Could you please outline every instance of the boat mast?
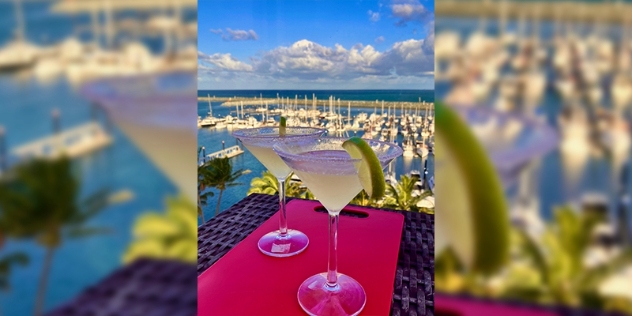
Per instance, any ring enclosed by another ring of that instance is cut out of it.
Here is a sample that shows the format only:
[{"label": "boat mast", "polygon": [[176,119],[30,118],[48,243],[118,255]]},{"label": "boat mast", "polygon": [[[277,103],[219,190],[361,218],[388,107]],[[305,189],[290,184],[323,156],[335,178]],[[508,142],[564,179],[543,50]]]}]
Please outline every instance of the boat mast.
[{"label": "boat mast", "polygon": [[111,0],[105,0],[105,10],[104,8],[105,16],[105,22],[106,44],[108,49],[111,49],[113,45],[114,34],[113,23],[113,14],[112,9]]},{"label": "boat mast", "polygon": [[350,106],[350,102],[348,102],[348,121],[350,125],[350,120],[351,116],[350,115],[350,111],[351,107]]},{"label": "boat mast", "polygon": [[208,98],[209,110],[209,116],[213,117],[212,116],[212,110],[211,101],[210,94],[207,94]]},{"label": "boat mast", "polygon": [[22,9],[21,0],[15,0],[14,3],[15,14],[17,22],[17,29],[16,36],[19,41],[24,40],[26,37],[26,32],[24,18]]}]

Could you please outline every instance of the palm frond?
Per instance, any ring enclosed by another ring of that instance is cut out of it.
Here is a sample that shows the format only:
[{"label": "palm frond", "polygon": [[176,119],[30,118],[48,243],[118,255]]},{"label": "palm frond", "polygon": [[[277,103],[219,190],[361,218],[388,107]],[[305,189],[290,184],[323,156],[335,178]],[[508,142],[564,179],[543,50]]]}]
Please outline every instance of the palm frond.
[{"label": "palm frond", "polygon": [[197,259],[197,221],[196,212],[201,213],[201,207],[197,207],[183,196],[171,197],[166,199],[166,212],[149,212],[141,215],[136,221],[134,228],[134,240],[128,247],[125,252],[123,259],[123,263],[129,263],[141,258],[173,259],[188,262],[195,262]]},{"label": "palm frond", "polygon": [[545,256],[541,248],[532,237],[528,235],[525,231],[521,230],[515,230],[518,238],[520,238],[521,244],[526,254],[532,261],[536,268],[539,272],[541,276],[544,283],[549,283],[550,276],[549,267]]},{"label": "palm frond", "polygon": [[25,266],[29,263],[29,259],[27,255],[21,252],[14,252],[0,258],[0,291],[6,291],[10,289],[9,278],[12,270],[14,266]]}]

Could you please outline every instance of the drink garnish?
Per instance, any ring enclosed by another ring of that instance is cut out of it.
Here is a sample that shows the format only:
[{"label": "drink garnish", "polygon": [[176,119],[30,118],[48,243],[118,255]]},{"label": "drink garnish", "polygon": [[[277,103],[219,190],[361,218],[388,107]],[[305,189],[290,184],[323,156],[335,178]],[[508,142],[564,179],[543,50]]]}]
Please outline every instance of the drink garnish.
[{"label": "drink garnish", "polygon": [[282,116],[281,118],[280,116],[279,134],[281,136],[285,136],[286,134],[286,118]]},{"label": "drink garnish", "polygon": [[366,141],[359,137],[353,137],[343,143],[342,146],[349,154],[354,159],[361,159],[360,163],[356,165],[360,182],[364,190],[372,199],[377,200],[381,199],[384,195],[386,186],[383,169],[377,156],[373,150]]}]

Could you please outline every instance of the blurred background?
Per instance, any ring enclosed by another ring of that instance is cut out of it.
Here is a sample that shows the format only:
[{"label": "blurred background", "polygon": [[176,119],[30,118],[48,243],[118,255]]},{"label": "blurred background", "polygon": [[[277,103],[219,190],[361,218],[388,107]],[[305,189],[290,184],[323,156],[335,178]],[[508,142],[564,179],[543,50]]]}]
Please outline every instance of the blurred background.
[{"label": "blurred background", "polygon": [[603,310],[632,313],[632,263],[629,172],[632,81],[632,3],[624,1],[448,1],[436,0],[435,78],[437,102],[445,103],[447,115],[437,116],[438,140],[436,182],[442,192],[438,193],[436,290],[447,300],[437,299],[437,308],[451,299],[466,297],[482,302],[490,299],[525,304],[529,306],[543,305],[550,309],[566,306],[572,309]]},{"label": "blurred background", "polygon": [[[125,308],[132,314],[145,314],[145,309],[131,309],[134,299],[124,299],[138,290],[122,293],[125,283],[143,269],[145,275],[134,285],[143,288],[150,282],[159,293],[152,293],[152,305],[159,306],[161,295],[168,295],[165,286],[178,274],[193,291],[180,291],[180,312],[191,314],[195,307],[195,265],[197,255],[195,167],[186,160],[196,160],[195,102],[197,55],[197,0],[118,1],[114,0],[0,0],[0,188],[0,315],[20,315],[49,313],[65,315],[105,312]],[[138,263],[141,257],[188,263],[172,265],[164,281],[154,282],[165,266],[153,265]],[[98,291],[105,279],[117,271],[125,271],[123,278],[114,278],[107,291]],[[95,292],[101,299],[97,305],[92,299]]]}]

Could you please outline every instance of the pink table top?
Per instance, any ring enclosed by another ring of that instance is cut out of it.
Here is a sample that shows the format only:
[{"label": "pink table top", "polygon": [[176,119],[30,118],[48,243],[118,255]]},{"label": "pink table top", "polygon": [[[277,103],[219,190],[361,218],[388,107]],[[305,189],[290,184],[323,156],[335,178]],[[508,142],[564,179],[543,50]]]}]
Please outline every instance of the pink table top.
[{"label": "pink table top", "polygon": [[[213,265],[198,277],[198,315],[305,315],[297,302],[297,290],[301,283],[310,276],[327,271],[328,215],[314,210],[321,207],[320,202],[295,200],[288,203],[287,208],[288,224],[290,228],[302,231],[310,238],[310,243],[306,250],[298,255],[286,258],[275,258],[264,255],[257,249],[257,242],[261,236],[278,228],[278,212],[269,219]],[[361,315],[388,315],[391,303],[397,262],[404,218],[402,214],[376,210],[370,210],[355,206],[348,206],[345,210],[369,215],[363,218],[340,215],[338,238],[338,272],[351,276],[361,284],[367,293],[367,303]]]}]

